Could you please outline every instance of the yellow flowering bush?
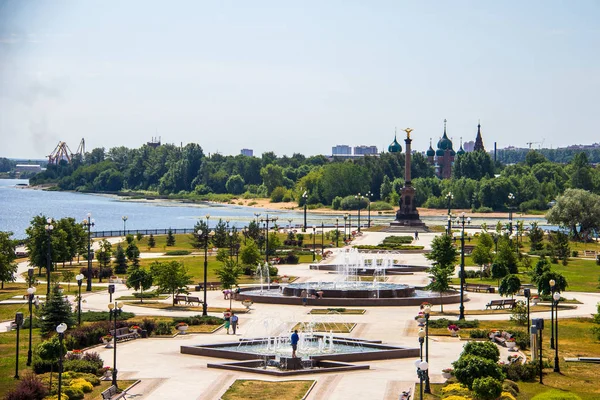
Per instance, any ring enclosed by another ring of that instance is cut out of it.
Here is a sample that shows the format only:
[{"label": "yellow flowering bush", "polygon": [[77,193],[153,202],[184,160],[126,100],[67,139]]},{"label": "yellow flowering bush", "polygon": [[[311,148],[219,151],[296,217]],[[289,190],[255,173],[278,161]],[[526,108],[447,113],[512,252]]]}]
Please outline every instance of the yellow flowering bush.
[{"label": "yellow flowering bush", "polygon": [[[57,395],[48,396],[43,399],[45,400],[58,400],[58,395],[56,394]],[[61,400],[69,400],[68,396],[63,393],[61,393]]]},{"label": "yellow flowering bush", "polygon": [[447,394],[453,392],[454,394],[458,394],[460,395],[464,394],[468,394],[469,391],[467,387],[459,383],[453,383],[448,385],[447,385],[442,388],[442,392],[443,394]]},{"label": "yellow flowering bush", "polygon": [[452,395],[448,397],[443,398],[445,399],[443,400],[470,400],[470,398],[468,397],[456,395]]},{"label": "yellow flowering bush", "polygon": [[93,387],[92,383],[91,383],[86,380],[82,378],[79,378],[71,380],[70,385],[72,387],[79,389],[84,393],[89,393],[93,391]]},{"label": "yellow flowering bush", "polygon": [[499,400],[516,400],[516,398],[509,392],[502,392],[500,397]]}]

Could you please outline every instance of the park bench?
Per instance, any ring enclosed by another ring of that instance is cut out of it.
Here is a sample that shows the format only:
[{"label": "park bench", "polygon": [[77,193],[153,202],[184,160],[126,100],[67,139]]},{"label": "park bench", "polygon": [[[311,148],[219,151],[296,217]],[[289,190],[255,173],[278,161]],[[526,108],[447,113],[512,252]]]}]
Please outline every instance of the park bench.
[{"label": "park bench", "polygon": [[118,328],[115,334],[115,330],[110,330],[109,333],[115,337],[117,341],[126,340],[136,339],[138,335],[137,332],[129,332],[129,328],[127,327],[121,327],[123,328]]},{"label": "park bench", "polygon": [[195,296],[187,296],[186,304],[192,304],[193,306],[193,303],[198,303],[198,307],[199,306],[203,303],[201,299],[199,297]]},{"label": "park bench", "polygon": [[512,338],[512,335],[509,333],[505,331],[504,331],[500,333],[497,333],[493,336],[490,338],[499,344],[506,346],[506,342],[507,340]]},{"label": "park bench", "polygon": [[409,390],[403,391],[400,395],[399,400],[410,400],[411,396],[412,388],[407,389]]},{"label": "park bench", "polygon": [[516,304],[516,300],[514,299],[505,299],[507,300],[503,300],[503,303],[502,308],[509,308],[513,309]]},{"label": "park bench", "polygon": [[109,400],[125,398],[126,392],[124,391],[119,393],[117,388],[115,385],[111,385],[110,387],[101,393],[103,399],[105,400]]},{"label": "park bench", "polygon": [[495,309],[497,309],[514,308],[516,301],[515,299],[502,299],[498,300],[492,300],[487,304],[486,305],[486,309],[495,307]]},{"label": "park bench", "polygon": [[587,257],[596,257],[596,251],[588,250],[584,250],[584,256]]},{"label": "park bench", "polygon": [[465,289],[466,290],[468,291],[485,292],[483,291],[493,293],[494,289],[490,286],[492,285],[484,284],[479,284],[467,283]]},{"label": "park bench", "polygon": [[176,295],[175,298],[175,304],[186,303],[187,305],[188,300],[186,295]]},{"label": "park bench", "polygon": [[[221,283],[219,282],[207,282],[207,289],[210,290],[216,290],[220,289]],[[202,282],[195,286],[195,291],[203,291],[204,287]]]}]

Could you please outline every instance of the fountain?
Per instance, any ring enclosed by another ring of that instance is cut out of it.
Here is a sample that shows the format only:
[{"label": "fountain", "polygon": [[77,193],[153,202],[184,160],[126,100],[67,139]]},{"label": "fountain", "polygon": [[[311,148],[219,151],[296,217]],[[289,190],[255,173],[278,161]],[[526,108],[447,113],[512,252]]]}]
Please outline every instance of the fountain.
[{"label": "fountain", "polygon": [[399,254],[395,252],[383,251],[364,253],[355,248],[344,249],[343,258],[344,262],[340,264],[311,264],[309,269],[318,270],[334,271],[339,274],[350,278],[362,275],[386,274],[397,275],[410,274],[427,270],[429,266],[423,265],[410,265],[406,264],[399,258]]}]

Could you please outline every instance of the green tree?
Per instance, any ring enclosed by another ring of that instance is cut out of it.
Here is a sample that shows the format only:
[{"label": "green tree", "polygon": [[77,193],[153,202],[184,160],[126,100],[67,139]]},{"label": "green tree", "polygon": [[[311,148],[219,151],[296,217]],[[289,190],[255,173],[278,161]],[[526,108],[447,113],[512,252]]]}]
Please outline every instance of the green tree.
[{"label": "green tree", "polygon": [[521,282],[518,276],[514,274],[509,274],[502,279],[499,285],[499,292],[501,296],[509,296],[514,297],[514,294],[518,293],[521,287]]},{"label": "green tree", "polygon": [[495,361],[481,357],[472,355],[465,355],[460,357],[457,361],[453,362],[454,370],[454,374],[458,381],[472,389],[473,387],[473,383],[476,379],[490,376],[502,380],[504,379],[504,375],[500,366]]},{"label": "green tree", "polygon": [[[47,268],[48,262],[48,246],[49,236],[45,228],[48,224],[46,215],[39,215],[32,218],[30,225],[26,230],[27,236],[26,245],[29,255],[29,260],[31,265],[37,267],[40,275],[42,268]],[[52,255],[53,247],[50,245],[50,260],[52,260]],[[52,270],[52,265],[50,265],[50,269]]]},{"label": "green tree", "polygon": [[168,246],[174,246],[176,242],[175,235],[174,237],[173,232],[171,228],[169,228],[167,233],[166,244]]},{"label": "green tree", "polygon": [[[440,298],[444,296],[442,295],[449,290],[450,286],[451,277],[454,273],[454,266],[450,267],[442,267],[439,265],[433,265],[429,270],[430,277],[430,282],[427,286],[428,290],[439,293]],[[443,314],[443,302],[440,302],[440,310]]]},{"label": "green tree", "polygon": [[499,263],[493,263],[491,267],[491,275],[492,279],[497,279],[498,281],[498,285],[500,285],[500,280],[509,274],[509,272],[505,264]]},{"label": "green tree", "polygon": [[452,239],[449,235],[441,235],[435,237],[432,242],[431,247],[432,248],[431,252],[425,255],[427,259],[431,261],[436,265],[442,268],[454,268],[457,260],[458,251],[454,245]]},{"label": "green tree", "polygon": [[482,233],[480,236],[479,241],[472,253],[472,258],[473,262],[480,266],[481,270],[481,278],[483,275],[482,270],[484,266],[491,264],[493,260],[494,256],[492,250],[494,244],[493,240],[490,235],[486,233]]},{"label": "green tree", "polygon": [[128,246],[126,250],[125,251],[127,258],[134,266],[139,266],[139,259],[140,253],[139,249],[133,240]]},{"label": "green tree", "polygon": [[[192,246],[198,249],[204,249],[205,243],[205,236],[209,231],[208,225],[206,221],[201,219],[195,223],[194,230],[190,237]],[[199,231],[203,232],[202,236],[198,234]]]},{"label": "green tree", "polygon": [[555,281],[555,290],[561,292],[567,289],[568,283],[565,277],[561,274],[557,272],[552,271],[548,271],[541,275],[537,281],[538,289],[538,293],[542,295],[547,295],[551,294],[552,290],[551,291],[550,281],[553,280]]},{"label": "green tree", "polygon": [[470,341],[465,344],[462,352],[461,357],[468,355],[478,356],[495,362],[499,362],[500,353],[498,347],[492,342],[482,342]]},{"label": "green tree", "polygon": [[537,222],[530,223],[531,227],[529,232],[529,236],[531,251],[538,251],[543,249],[543,240],[544,234],[543,230],[539,227]]},{"label": "green tree", "polygon": [[556,203],[549,211],[546,215],[548,222],[569,229],[572,236],[575,240],[580,240],[581,237],[585,238],[589,238],[591,233],[600,229],[600,196],[581,189],[567,189],[563,194],[556,199]]},{"label": "green tree", "polygon": [[513,248],[508,238],[503,236],[498,239],[498,250],[495,259],[493,263],[503,265],[507,269],[508,273],[514,274],[518,273],[517,258]]},{"label": "green tree", "polygon": [[258,246],[254,240],[249,238],[247,240],[245,245],[241,247],[240,254],[240,258],[243,265],[256,266],[261,259],[261,255]]},{"label": "green tree", "polygon": [[143,291],[150,289],[153,283],[153,274],[146,270],[138,266],[131,266],[128,270],[128,277],[126,281],[127,288],[134,288],[135,291],[140,291],[140,302],[143,302]]},{"label": "green tree", "polygon": [[53,285],[50,295],[46,302],[43,305],[40,312],[40,331],[43,336],[55,331],[56,328],[60,323],[64,323],[71,327],[75,325],[75,321],[73,317],[71,306],[67,299],[66,299],[58,285]]},{"label": "green tree", "polygon": [[562,261],[562,264],[566,266],[568,263],[568,259],[570,255],[570,249],[568,236],[562,232],[558,231],[553,233],[549,235],[550,243],[550,248],[554,256],[558,259]]},{"label": "green tree", "polygon": [[537,285],[541,276],[543,276],[546,272],[550,272],[551,268],[550,264],[546,258],[542,257],[537,261],[535,266],[534,267],[530,272],[531,278],[532,283]]},{"label": "green tree", "polygon": [[229,238],[227,230],[226,223],[220,218],[214,230],[214,235],[212,239],[213,244],[217,247],[220,248],[224,247],[228,247],[228,238]]},{"label": "green tree", "polygon": [[54,335],[53,337],[48,340],[41,342],[36,348],[35,352],[36,356],[45,361],[50,363],[50,380],[49,385],[52,389],[52,379],[53,371],[55,364],[59,358],[62,353],[63,356],[67,354],[67,350],[65,341],[63,341],[61,349],[61,344],[58,335]]},{"label": "green tree", "polygon": [[238,174],[236,174],[229,177],[226,183],[226,188],[227,192],[234,195],[238,195],[243,193],[244,191],[245,180]]},{"label": "green tree", "polygon": [[571,181],[571,187],[577,189],[581,189],[589,191],[593,189],[593,184],[592,179],[591,168],[589,163],[588,158],[585,152],[581,152],[576,154],[569,166],[572,172],[570,177]]},{"label": "green tree", "polygon": [[241,268],[237,264],[235,260],[227,258],[224,262],[222,268],[217,269],[216,273],[220,280],[222,287],[226,289],[232,288],[234,286],[238,283],[238,279],[241,272]]},{"label": "green tree", "polygon": [[182,263],[176,261],[162,262],[155,261],[150,266],[150,270],[155,283],[158,287],[160,292],[164,293],[168,293],[172,295],[173,307],[175,304],[175,295],[179,292],[187,292],[186,286],[192,282],[191,277]]},{"label": "green tree", "polygon": [[260,175],[263,179],[263,183],[267,189],[267,193],[269,196],[275,188],[279,186],[284,186],[284,179],[283,168],[277,165],[272,164],[268,164],[260,170]]},{"label": "green tree", "polygon": [[274,256],[279,248],[281,247],[281,242],[278,236],[275,232],[273,232],[269,234],[268,248],[268,255],[270,256]]},{"label": "green tree", "polygon": [[0,274],[1,288],[4,289],[4,282],[12,282],[16,279],[15,274],[17,271],[18,265],[14,261],[16,260],[15,247],[15,243],[11,240],[12,232],[4,232],[0,231]]},{"label": "green tree", "polygon": [[148,247],[151,249],[155,247],[156,245],[156,241],[152,233],[151,233],[148,239]]},{"label": "green tree", "polygon": [[547,160],[544,156],[544,155],[539,152],[534,150],[530,150],[526,155],[525,158],[525,162],[528,166],[532,167],[536,164],[540,164],[546,162],[547,162]]},{"label": "green tree", "polygon": [[116,248],[114,255],[115,257],[114,261],[115,271],[116,274],[126,274],[128,265],[127,261],[127,257],[123,248],[120,243],[119,243]]},{"label": "green tree", "polygon": [[96,253],[96,257],[99,263],[99,272],[98,276],[99,278],[99,282],[102,282],[102,278],[106,276],[106,275],[110,275],[108,271],[108,266],[110,265],[112,253],[112,245],[107,239],[103,239],[100,244],[100,248]]},{"label": "green tree", "polygon": [[501,395],[503,387],[501,381],[490,376],[486,377],[482,377],[478,378],[473,381],[473,390],[477,398],[481,400],[495,400]]},{"label": "green tree", "polygon": [[68,290],[70,290],[70,283],[75,277],[75,273],[71,270],[65,270],[63,271],[62,272],[62,277],[63,281],[68,283]]}]

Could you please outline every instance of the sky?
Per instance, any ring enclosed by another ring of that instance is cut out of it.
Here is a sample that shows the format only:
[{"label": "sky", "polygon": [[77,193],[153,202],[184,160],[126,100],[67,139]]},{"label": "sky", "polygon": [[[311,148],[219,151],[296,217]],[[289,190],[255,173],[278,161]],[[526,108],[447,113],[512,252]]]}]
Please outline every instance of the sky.
[{"label": "sky", "polygon": [[206,153],[239,154],[241,148],[253,148],[255,155],[272,150],[279,156],[329,154],[336,144],[375,145],[382,151],[394,140],[394,130],[412,127],[413,149],[423,151],[443,134],[443,120],[457,150],[461,139],[474,141],[479,120],[486,148],[511,146],[555,147],[598,142],[600,119],[600,1],[354,1],[220,1],[0,0],[0,157],[23,158],[44,158],[63,140],[74,152],[83,137],[87,148],[124,146],[135,148],[159,135],[164,143],[199,143]]}]

